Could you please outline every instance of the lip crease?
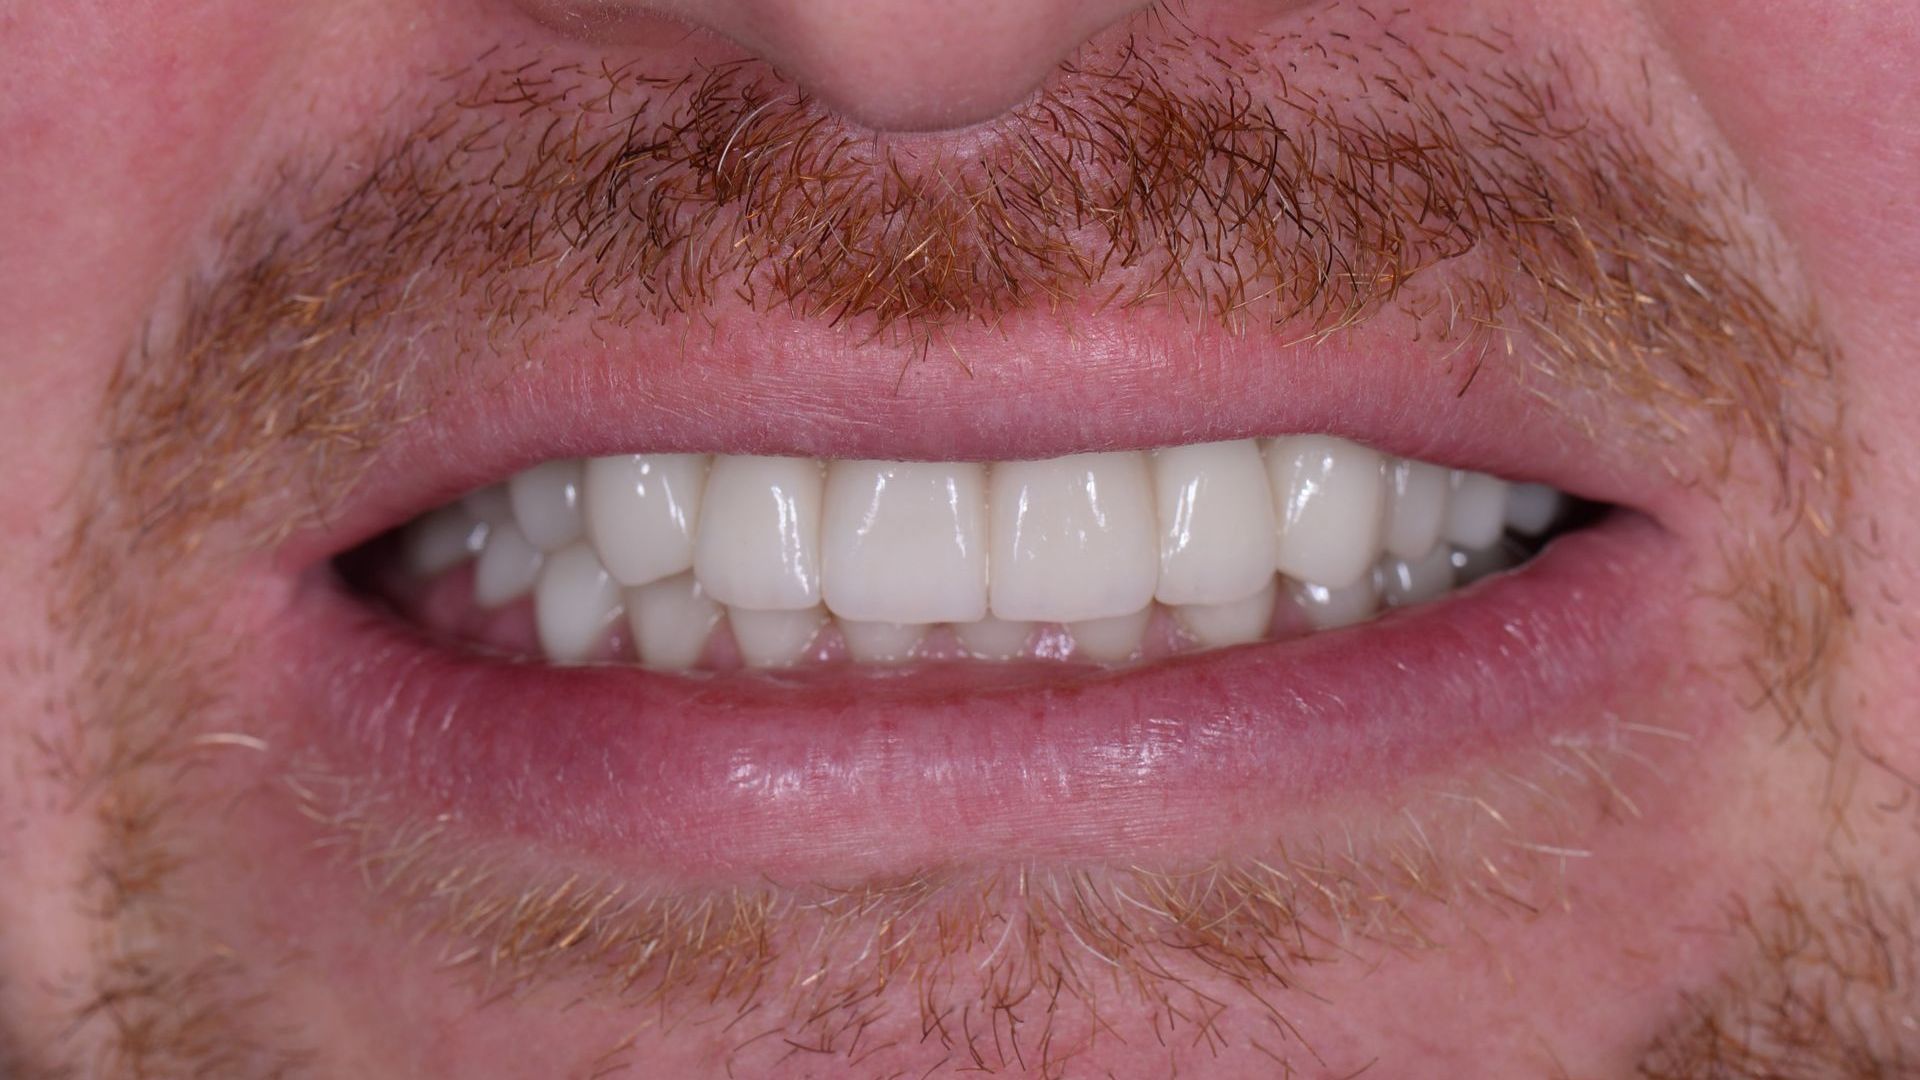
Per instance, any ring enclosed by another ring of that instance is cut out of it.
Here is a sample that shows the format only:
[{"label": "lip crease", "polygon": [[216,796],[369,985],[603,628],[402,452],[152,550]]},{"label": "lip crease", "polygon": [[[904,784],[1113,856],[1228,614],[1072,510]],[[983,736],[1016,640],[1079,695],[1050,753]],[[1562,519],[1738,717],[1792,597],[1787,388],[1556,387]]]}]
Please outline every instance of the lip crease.
[{"label": "lip crease", "polygon": [[[978,350],[981,363],[908,372],[855,358],[843,336],[812,326],[770,327],[668,349],[660,331],[636,330],[617,347],[552,342],[526,378],[458,379],[441,403],[396,437],[344,512],[282,548],[260,700],[295,702],[286,745],[317,750],[325,765],[380,792],[386,806],[663,882],[692,884],[786,875],[885,875],[930,865],[1226,851],[1295,814],[1387,792],[1417,776],[1449,776],[1562,731],[1595,730],[1666,679],[1678,649],[1686,547],[1672,520],[1684,505],[1672,479],[1633,461],[1625,439],[1600,447],[1502,358],[1461,394],[1461,366],[1435,363],[1436,349],[1376,323],[1327,344],[1284,346],[1268,335],[1205,335],[1184,319],[1131,317],[1090,324],[1071,346],[1044,327],[1002,328]],[[563,668],[481,654],[431,636],[346,590],[330,558],[442,502],[550,457],[679,450],[915,458],[1007,458],[1317,429],[1396,453],[1543,483],[1617,507],[1593,526],[1560,536],[1523,568],[1355,627],[1109,670],[1050,665],[925,664],[882,672],[844,664],[810,672],[671,675],[624,667]]]}]

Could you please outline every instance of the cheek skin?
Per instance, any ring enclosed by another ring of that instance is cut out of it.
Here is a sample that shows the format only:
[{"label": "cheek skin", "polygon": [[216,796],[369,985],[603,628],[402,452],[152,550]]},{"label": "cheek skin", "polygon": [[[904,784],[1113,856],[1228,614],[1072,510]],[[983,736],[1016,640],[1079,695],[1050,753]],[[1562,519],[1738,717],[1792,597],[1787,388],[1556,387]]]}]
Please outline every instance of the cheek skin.
[{"label": "cheek skin", "polygon": [[1728,17],[1714,5],[1662,3],[1651,6],[1671,40],[1696,43],[1676,53],[1686,73],[1748,169],[1802,259],[1831,331],[1841,341],[1849,425],[1856,433],[1853,539],[1858,555],[1850,569],[1859,633],[1842,708],[1894,771],[1920,776],[1920,726],[1911,719],[1920,681],[1911,662],[1912,642],[1920,636],[1920,559],[1920,472],[1910,451],[1911,433],[1920,429],[1920,320],[1920,189],[1919,87],[1909,75],[1920,50],[1920,21],[1901,3],[1823,4],[1796,0],[1769,6],[1767,19]]}]

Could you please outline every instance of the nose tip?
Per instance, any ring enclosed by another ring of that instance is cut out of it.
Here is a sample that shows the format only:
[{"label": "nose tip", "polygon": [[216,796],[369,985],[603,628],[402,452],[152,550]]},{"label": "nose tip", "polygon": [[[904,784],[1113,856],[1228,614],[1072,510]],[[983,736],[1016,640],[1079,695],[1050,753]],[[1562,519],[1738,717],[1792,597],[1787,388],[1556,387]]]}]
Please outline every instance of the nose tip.
[{"label": "nose tip", "polygon": [[1142,0],[893,0],[716,0],[681,10],[750,48],[833,110],[857,123],[885,131],[928,131],[960,127],[997,117],[1030,95],[1059,63],[1090,37],[1143,4]]}]

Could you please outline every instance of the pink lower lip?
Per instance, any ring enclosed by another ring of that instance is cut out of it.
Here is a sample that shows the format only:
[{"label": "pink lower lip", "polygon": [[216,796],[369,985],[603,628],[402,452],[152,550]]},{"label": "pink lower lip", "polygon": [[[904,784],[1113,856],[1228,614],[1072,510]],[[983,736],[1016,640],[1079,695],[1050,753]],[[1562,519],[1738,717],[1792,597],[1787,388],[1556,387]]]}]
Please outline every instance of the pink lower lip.
[{"label": "pink lower lip", "polygon": [[1522,571],[1486,581],[1440,602],[1339,632],[1194,656],[1126,672],[967,670],[879,673],[844,667],[806,674],[689,679],[624,668],[560,669],[475,656],[431,642],[328,585],[301,593],[296,628],[277,641],[280,701],[308,702],[293,738],[418,814],[452,814],[478,837],[507,837],[659,879],[697,882],[794,873],[873,874],[987,859],[1135,857],[1159,848],[1221,847],[1342,793],[1369,794],[1631,708],[1631,694],[1658,685],[1678,628],[1672,610],[1684,591],[1679,543],[1646,518],[1619,512],[1596,527],[1561,538]]}]

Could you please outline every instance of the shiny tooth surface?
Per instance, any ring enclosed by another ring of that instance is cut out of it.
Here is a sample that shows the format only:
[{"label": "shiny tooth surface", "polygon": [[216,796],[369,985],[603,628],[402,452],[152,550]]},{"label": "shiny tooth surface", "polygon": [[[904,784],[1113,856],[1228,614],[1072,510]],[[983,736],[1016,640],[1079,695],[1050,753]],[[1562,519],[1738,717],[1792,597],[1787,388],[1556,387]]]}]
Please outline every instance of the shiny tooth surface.
[{"label": "shiny tooth surface", "polygon": [[1373,575],[1368,572],[1356,580],[1338,588],[1298,581],[1292,587],[1292,600],[1303,613],[1309,624],[1317,629],[1332,629],[1364,622],[1378,612],[1379,594]]},{"label": "shiny tooth surface", "polygon": [[1526,537],[1539,537],[1549,531],[1556,523],[1564,507],[1564,498],[1555,488],[1535,483],[1519,483],[1508,488],[1505,523],[1508,528]]},{"label": "shiny tooth surface", "polygon": [[604,639],[607,629],[622,611],[622,597],[617,583],[601,563],[589,545],[579,542],[547,555],[534,588],[536,628],[540,643],[548,658],[563,664],[588,659]]},{"label": "shiny tooth surface", "polygon": [[1448,542],[1462,548],[1482,548],[1499,540],[1505,524],[1508,483],[1487,474],[1454,470],[1451,475],[1445,536]]},{"label": "shiny tooth surface", "polygon": [[1380,554],[1386,504],[1383,459],[1378,452],[1343,439],[1319,434],[1278,438],[1268,447],[1267,464],[1279,520],[1278,570],[1290,577],[1339,589],[1368,575]]},{"label": "shiny tooth surface", "polygon": [[1068,629],[1080,654],[1087,659],[1102,663],[1115,663],[1127,660],[1139,651],[1153,611],[1150,607],[1122,615],[1068,623]]},{"label": "shiny tooth surface", "polygon": [[743,662],[750,667],[765,668],[791,666],[803,658],[827,620],[825,609],[817,607],[795,610],[758,610],[728,607],[728,619]]},{"label": "shiny tooth surface", "polygon": [[978,659],[997,660],[1009,660],[1024,652],[1034,632],[1036,624],[1030,621],[1004,620],[989,616],[976,621],[953,624],[953,629],[962,648],[970,655]]},{"label": "shiny tooth surface", "polygon": [[402,556],[409,571],[420,577],[436,576],[461,564],[481,550],[488,533],[487,523],[475,520],[464,506],[456,503],[430,512],[406,527],[402,540]]},{"label": "shiny tooth surface", "polygon": [[546,462],[518,473],[509,480],[508,489],[515,522],[528,540],[545,552],[554,552],[573,543],[582,536],[583,522],[580,502],[582,465],[576,458]]},{"label": "shiny tooth surface", "polygon": [[625,603],[639,664],[652,670],[687,670],[700,661],[709,637],[724,614],[724,608],[707,596],[692,573],[687,572],[624,591]]},{"label": "shiny tooth surface", "polygon": [[715,460],[708,475],[695,545],[694,570],[707,594],[727,606],[762,611],[798,611],[814,607],[820,600],[820,524],[823,490],[820,463],[814,459],[748,456],[723,456]]},{"label": "shiny tooth surface", "polygon": [[1159,541],[1159,575],[1155,597],[1165,604],[1219,604],[1244,599],[1270,582],[1276,561],[1277,526],[1271,491],[1258,444],[1251,439],[1164,448],[1149,455],[1154,485]]},{"label": "shiny tooth surface", "polygon": [[1211,648],[1259,641],[1266,637],[1271,626],[1277,590],[1277,578],[1270,574],[1265,587],[1251,596],[1241,600],[1220,604],[1181,605],[1174,610],[1176,618],[1201,646]]},{"label": "shiny tooth surface", "polygon": [[922,624],[982,619],[987,610],[986,468],[980,464],[867,461],[832,461],[827,470],[821,528],[821,588],[826,605],[835,615],[855,621]]},{"label": "shiny tooth surface", "polygon": [[1388,553],[1398,559],[1418,559],[1439,544],[1445,523],[1449,489],[1448,470],[1440,466],[1408,459],[1394,459],[1388,469],[1388,506],[1383,545]]},{"label": "shiny tooth surface", "polygon": [[706,455],[666,454],[658,455],[626,455],[589,459],[584,468],[583,493],[586,532],[607,568],[625,586],[639,586],[686,571],[693,566],[694,538],[709,459]]},{"label": "shiny tooth surface", "polygon": [[1000,619],[1075,622],[1126,614],[1145,608],[1153,597],[1158,571],[1158,548],[1150,479],[1144,456],[1136,451],[1074,455],[1050,460],[997,463],[991,471],[989,505],[990,611]]},{"label": "shiny tooth surface", "polygon": [[491,608],[498,607],[518,599],[530,591],[537,580],[544,561],[544,554],[528,541],[511,520],[491,528],[476,565],[473,589],[475,602],[482,607]]},{"label": "shiny tooth surface", "polygon": [[850,655],[855,661],[870,663],[896,663],[911,659],[913,651],[923,638],[926,629],[925,625],[849,620],[841,619],[838,624]]},{"label": "shiny tooth surface", "polygon": [[1438,543],[1427,554],[1415,560],[1391,559],[1381,565],[1381,599],[1388,607],[1403,607],[1424,603],[1437,598],[1453,588],[1454,576],[1450,548]]}]

